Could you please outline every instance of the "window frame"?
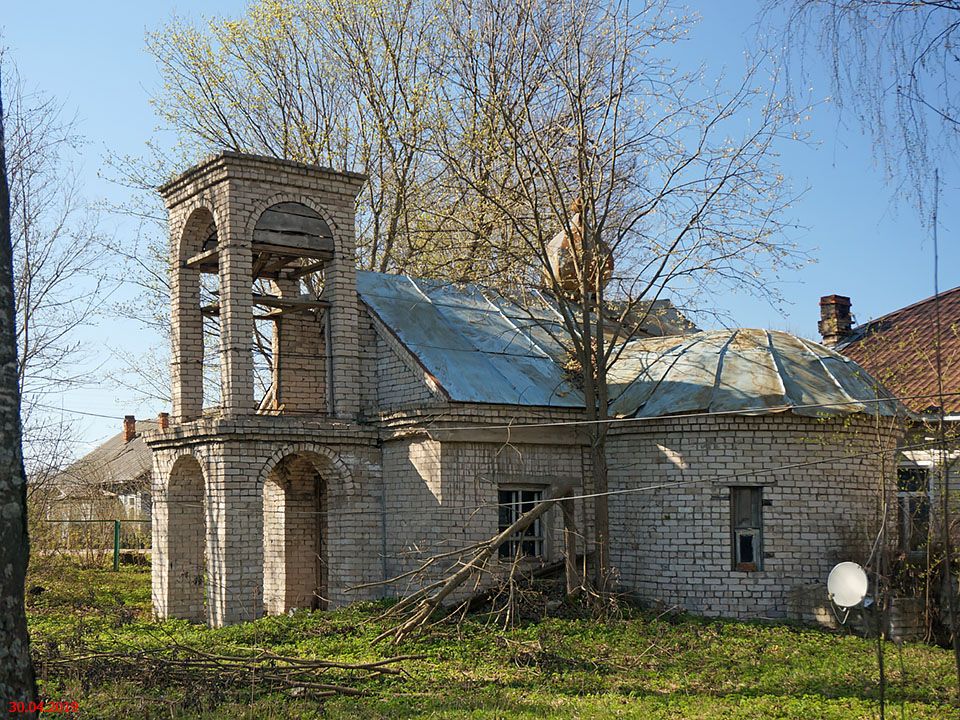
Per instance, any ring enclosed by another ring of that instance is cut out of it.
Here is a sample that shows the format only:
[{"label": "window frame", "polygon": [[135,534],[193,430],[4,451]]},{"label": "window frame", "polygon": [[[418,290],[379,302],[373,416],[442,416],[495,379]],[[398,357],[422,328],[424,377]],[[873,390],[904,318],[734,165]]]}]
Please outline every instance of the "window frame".
[{"label": "window frame", "polygon": [[[898,546],[901,551],[909,555],[924,552],[929,535],[929,525],[931,517],[932,504],[930,491],[933,468],[928,466],[910,463],[897,466],[897,510]],[[927,528],[927,532],[916,543],[913,530],[917,514],[916,509],[911,508],[913,502],[917,503],[917,508],[925,508]],[[922,474],[924,488],[917,490],[904,489],[906,473]]]},{"label": "window frame", "polygon": [[[545,486],[532,484],[498,484],[497,489],[498,533],[506,529],[527,511],[544,499]],[[513,535],[496,550],[499,562],[512,562],[518,558],[518,548],[522,550],[524,545],[533,543],[533,553],[521,552],[518,559],[522,562],[535,562],[545,560],[548,552],[548,539],[549,535],[546,516],[542,515],[521,535]],[[503,512],[505,508],[509,508],[509,521],[504,525]],[[516,497],[505,502],[503,496],[508,494]],[[524,493],[530,493],[533,497],[524,500]],[[525,504],[530,506],[524,511]]]},{"label": "window frame", "polygon": [[[756,572],[764,570],[763,495],[763,486],[751,485],[730,485],[730,536],[731,564],[732,570],[740,572]],[[745,561],[741,559],[742,538],[750,534],[754,539],[752,543],[753,561]],[[750,506],[748,513],[740,512],[739,504],[745,492]],[[750,515],[747,523],[738,520],[745,515]]]}]

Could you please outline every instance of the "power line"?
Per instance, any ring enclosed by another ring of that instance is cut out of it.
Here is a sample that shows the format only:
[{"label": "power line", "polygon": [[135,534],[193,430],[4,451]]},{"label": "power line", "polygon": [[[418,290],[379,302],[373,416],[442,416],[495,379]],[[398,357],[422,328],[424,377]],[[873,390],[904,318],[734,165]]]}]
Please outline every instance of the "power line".
[{"label": "power line", "polygon": [[[590,420],[586,419],[462,426],[443,426],[444,431],[456,431],[580,426],[598,424],[614,424],[634,422],[651,422],[674,419],[727,416],[734,415],[750,416],[776,414],[794,410],[811,410],[909,400],[940,398],[940,393],[930,394],[879,397],[874,399],[851,400],[828,403],[790,404],[775,406],[759,406],[734,410],[679,413],[646,417],[620,417]],[[62,412],[114,420],[123,420],[124,416],[105,414],[37,403],[33,404],[37,407]],[[258,412],[251,414],[264,417],[281,417],[285,415],[305,415],[320,418],[328,417],[325,413],[306,410],[287,409],[282,411]],[[943,397],[960,396],[960,391],[942,393]],[[557,407],[551,409],[576,411],[580,408],[565,408]],[[434,423],[444,418],[435,416],[428,419]]]}]

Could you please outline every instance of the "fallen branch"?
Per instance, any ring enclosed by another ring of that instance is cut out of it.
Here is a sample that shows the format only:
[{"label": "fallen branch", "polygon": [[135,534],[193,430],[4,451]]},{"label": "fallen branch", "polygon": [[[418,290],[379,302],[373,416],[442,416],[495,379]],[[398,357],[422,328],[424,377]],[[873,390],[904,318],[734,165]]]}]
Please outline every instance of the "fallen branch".
[{"label": "fallen branch", "polygon": [[382,633],[377,637],[379,641],[391,636],[395,642],[399,642],[410,633],[426,624],[447,598],[473,575],[483,572],[488,561],[501,545],[523,532],[556,503],[573,491],[574,485],[572,480],[560,480],[547,488],[543,500],[490,540],[476,545],[477,551],[450,576],[427,586],[402,599],[387,612],[386,616],[400,616],[405,617],[398,626]]},{"label": "fallen branch", "polygon": [[395,676],[403,672],[399,665],[406,661],[422,659],[423,655],[402,655],[364,663],[349,663],[284,656],[263,650],[249,656],[217,654],[178,644],[173,644],[163,648],[99,651],[86,649],[76,654],[64,654],[57,648],[36,647],[35,662],[42,677],[64,675],[83,678],[93,684],[108,679],[128,679],[166,686],[175,685],[192,686],[200,682],[206,687],[221,690],[232,688],[248,688],[254,683],[272,691],[293,690],[321,697],[340,695],[360,696],[367,693],[355,685],[386,675]]}]

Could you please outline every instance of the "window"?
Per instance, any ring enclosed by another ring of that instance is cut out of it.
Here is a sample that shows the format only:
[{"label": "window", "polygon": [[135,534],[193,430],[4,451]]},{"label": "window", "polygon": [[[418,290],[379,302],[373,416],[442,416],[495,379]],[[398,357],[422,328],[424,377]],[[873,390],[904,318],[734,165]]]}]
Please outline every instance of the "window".
[{"label": "window", "polygon": [[731,487],[732,548],[733,570],[753,571],[762,569],[762,487]]},{"label": "window", "polygon": [[[543,500],[543,491],[539,489],[518,489],[499,489],[498,494],[499,516],[499,531],[504,531],[524,514]],[[541,557],[544,553],[543,517],[536,519],[524,532],[514,534],[508,541],[500,545],[498,552],[500,558],[510,560],[518,555],[528,557]]]},{"label": "window", "polygon": [[929,469],[921,467],[900,467],[898,471],[898,520],[900,531],[900,549],[904,552],[918,551],[925,546],[928,534],[930,511],[929,484]]}]

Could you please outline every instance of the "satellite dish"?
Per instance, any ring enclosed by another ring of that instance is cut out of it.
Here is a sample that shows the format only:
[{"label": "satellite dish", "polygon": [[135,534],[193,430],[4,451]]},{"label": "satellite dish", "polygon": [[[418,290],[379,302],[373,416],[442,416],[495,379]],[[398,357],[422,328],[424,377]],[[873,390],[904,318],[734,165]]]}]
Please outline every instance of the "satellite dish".
[{"label": "satellite dish", "polygon": [[828,577],[827,584],[828,594],[832,602],[839,607],[846,608],[854,607],[863,601],[868,591],[868,578],[862,567],[855,562],[843,562],[836,565],[831,571]]}]

